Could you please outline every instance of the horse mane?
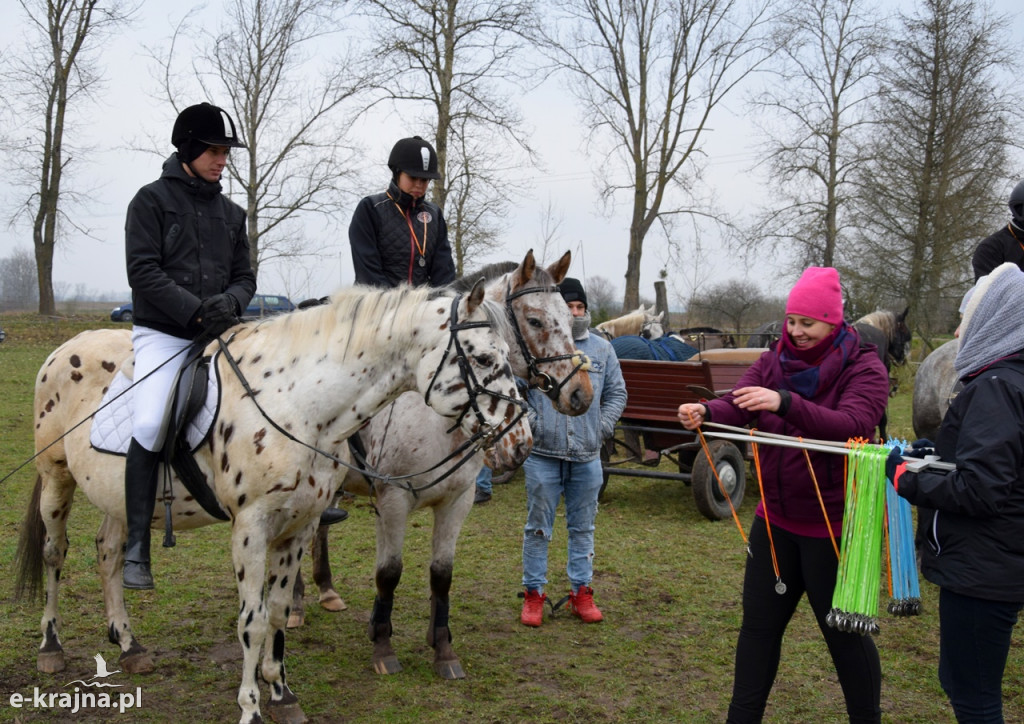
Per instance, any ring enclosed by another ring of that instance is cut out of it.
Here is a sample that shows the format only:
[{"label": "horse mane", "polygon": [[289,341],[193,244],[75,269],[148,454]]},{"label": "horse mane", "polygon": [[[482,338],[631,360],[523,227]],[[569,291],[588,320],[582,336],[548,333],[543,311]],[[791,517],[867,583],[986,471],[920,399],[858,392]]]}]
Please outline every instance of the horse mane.
[{"label": "horse mane", "polygon": [[[465,293],[469,292],[477,281],[482,278],[487,283],[517,269],[519,264],[515,262],[498,262],[489,264],[474,272],[465,274],[460,278],[448,285],[451,290],[457,293]],[[537,266],[537,272],[541,271],[541,267]]]},{"label": "horse mane", "polygon": [[[433,318],[433,307],[427,304],[432,300],[443,300],[446,312],[450,309],[451,298],[456,293],[446,288],[400,286],[394,289],[385,289],[356,285],[338,291],[331,295],[329,303],[265,320],[262,325],[291,325],[294,338],[289,343],[297,348],[310,349],[316,346],[324,347],[330,340],[345,339],[342,359],[373,347],[383,333],[390,337],[411,338],[426,318]],[[502,306],[485,298],[481,306],[494,333],[505,338],[510,332],[509,322]],[[391,320],[385,331],[381,327],[385,320]]]},{"label": "horse mane", "polygon": [[895,338],[897,331],[896,326],[897,318],[895,313],[889,310],[876,310],[858,319],[854,324],[866,324],[876,328],[883,332],[887,340],[891,340]]}]

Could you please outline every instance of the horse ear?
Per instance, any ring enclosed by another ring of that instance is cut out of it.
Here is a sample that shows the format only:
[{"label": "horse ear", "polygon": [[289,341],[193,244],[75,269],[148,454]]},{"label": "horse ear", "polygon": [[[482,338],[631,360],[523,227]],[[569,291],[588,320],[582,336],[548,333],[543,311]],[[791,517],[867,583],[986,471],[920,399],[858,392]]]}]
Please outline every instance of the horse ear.
[{"label": "horse ear", "polygon": [[566,251],[559,260],[548,267],[547,270],[556,284],[561,283],[565,277],[571,264],[571,251]]},{"label": "horse ear", "polygon": [[527,282],[533,278],[536,268],[536,262],[532,248],[527,253],[523,261],[513,273],[513,289],[517,289],[524,286]]},{"label": "horse ear", "polygon": [[899,316],[899,321],[904,323],[909,312],[909,306],[907,306],[904,310]]},{"label": "horse ear", "polygon": [[485,280],[481,277],[474,285],[466,298],[467,314],[472,315],[483,301],[485,294]]},{"label": "horse ear", "polygon": [[663,311],[659,313],[655,319],[656,322],[660,323],[664,320],[665,312]]}]

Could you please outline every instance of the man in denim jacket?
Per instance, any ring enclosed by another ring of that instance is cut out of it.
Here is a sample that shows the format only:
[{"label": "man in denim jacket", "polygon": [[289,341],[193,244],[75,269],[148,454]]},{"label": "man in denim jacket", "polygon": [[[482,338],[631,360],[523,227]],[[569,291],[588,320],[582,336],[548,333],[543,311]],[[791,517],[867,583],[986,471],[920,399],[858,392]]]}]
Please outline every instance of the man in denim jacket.
[{"label": "man in denim jacket", "polygon": [[572,332],[578,348],[590,358],[590,372],[595,402],[585,414],[573,418],[557,412],[548,398],[538,390],[530,390],[527,398],[530,424],[534,439],[533,451],[524,464],[528,512],[523,545],[523,582],[525,593],[520,622],[528,626],[540,626],[542,622],[549,546],[559,499],[564,495],[568,542],[567,574],[571,584],[569,610],[586,623],[600,622],[603,617],[593,600],[592,581],[594,548],[594,524],[603,477],[599,452],[604,440],[613,435],[615,425],[626,404],[627,394],[619,363],[610,342],[589,333],[590,319],[585,291],[578,279],[566,278],[558,287],[573,316]]}]

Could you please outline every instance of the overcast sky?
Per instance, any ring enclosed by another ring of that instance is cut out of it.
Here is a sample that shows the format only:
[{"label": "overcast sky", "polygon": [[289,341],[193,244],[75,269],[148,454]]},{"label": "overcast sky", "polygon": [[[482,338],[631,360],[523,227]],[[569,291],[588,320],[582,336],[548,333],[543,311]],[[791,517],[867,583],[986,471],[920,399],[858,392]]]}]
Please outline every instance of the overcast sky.
[{"label": "overcast sky", "polygon": [[[123,225],[126,206],[138,188],[159,176],[161,157],[129,150],[126,145],[150,133],[169,137],[174,112],[149,96],[156,88],[142,43],[161,44],[189,6],[179,0],[144,0],[136,26],[107,46],[101,57],[107,84],[101,106],[89,109],[91,115],[83,130],[98,148],[86,173],[80,173],[78,183],[92,189],[97,202],[90,204],[81,221],[93,230],[96,240],[73,234],[55,259],[54,285],[82,286],[114,302],[129,299],[123,252]],[[575,255],[571,275],[586,278],[599,275],[611,280],[621,296],[628,244],[629,210],[625,197],[614,210],[600,205],[592,175],[599,162],[584,155],[582,129],[575,100],[557,80],[523,96],[522,109],[545,170],[527,176],[528,196],[512,200],[502,251],[486,261],[518,260],[541,239],[541,220],[549,203],[561,222],[557,241],[549,250],[549,262],[569,248]],[[754,130],[743,120],[743,98],[738,94],[712,120],[705,147],[709,159],[707,180],[720,205],[729,212],[746,209],[764,199],[766,184],[748,171],[756,157]],[[309,236],[322,251],[321,260],[309,260],[302,269],[261,266],[258,290],[264,293],[288,293],[297,300],[324,295],[354,279],[346,233],[351,207],[333,230],[326,233],[321,224],[308,224]],[[395,139],[412,133],[393,117],[377,117],[355,129],[365,146],[368,166],[377,162],[380,173],[357,192],[359,196],[383,191],[389,178],[385,159]],[[775,275],[770,259],[752,272],[731,259],[713,238],[710,259],[701,263],[701,276],[720,281],[748,278],[776,291],[779,285],[764,283]],[[641,295],[653,299],[653,284],[666,260],[665,243],[657,226],[648,235],[642,263]],[[22,12],[15,0],[0,0],[5,22],[0,26],[0,47],[11,48],[24,27]],[[32,250],[29,228],[0,226],[0,258],[17,248]],[[1024,20],[1018,0],[995,0],[996,11],[1015,15],[1012,27],[1005,28],[1004,39],[1024,39]],[[670,286],[682,292],[693,271],[670,269]],[[11,188],[0,186],[0,202],[11,203]],[[183,104],[208,100],[217,104],[224,99],[184,99]]]}]

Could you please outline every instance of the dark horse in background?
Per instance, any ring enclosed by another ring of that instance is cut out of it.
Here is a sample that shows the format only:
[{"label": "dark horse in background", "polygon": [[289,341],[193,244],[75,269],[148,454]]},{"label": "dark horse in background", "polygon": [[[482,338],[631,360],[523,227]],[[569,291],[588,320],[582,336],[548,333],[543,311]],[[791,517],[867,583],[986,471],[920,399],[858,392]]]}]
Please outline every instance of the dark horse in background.
[{"label": "dark horse in background", "polygon": [[[898,380],[892,373],[892,367],[904,365],[909,355],[912,333],[906,322],[908,308],[901,313],[897,313],[890,310],[876,310],[851,323],[861,337],[861,344],[872,344],[876,346],[880,358],[889,374],[890,388],[890,397],[898,391]],[[769,346],[780,337],[784,330],[784,322],[776,321],[761,326],[748,338],[747,345],[751,347],[762,347]],[[879,424],[879,433],[883,440],[887,437],[887,416],[884,414]]]}]

